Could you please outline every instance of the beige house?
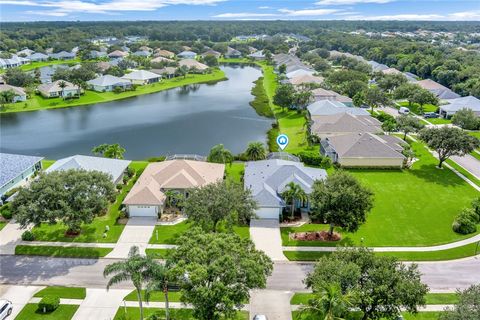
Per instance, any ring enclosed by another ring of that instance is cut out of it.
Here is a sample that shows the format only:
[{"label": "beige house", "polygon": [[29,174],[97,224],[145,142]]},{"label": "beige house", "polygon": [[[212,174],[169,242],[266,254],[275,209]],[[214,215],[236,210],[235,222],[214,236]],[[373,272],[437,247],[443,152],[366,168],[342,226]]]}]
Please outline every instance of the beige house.
[{"label": "beige house", "polygon": [[179,61],[179,65],[180,67],[184,66],[190,69],[195,69],[200,71],[204,71],[209,68],[208,66],[194,59],[183,59]]},{"label": "beige house", "polygon": [[393,168],[403,168],[406,158],[402,153],[404,141],[394,136],[384,135],[377,135],[370,133],[350,133],[341,135],[333,136],[322,139],[320,146],[320,150],[322,154],[331,158],[333,162],[338,163],[344,167],[370,167]]},{"label": "beige house", "polygon": [[225,165],[221,164],[190,160],[169,160],[161,162],[149,164],[130,191],[123,202],[126,206],[130,217],[135,216],[156,217],[163,212],[166,198],[165,191],[170,190],[176,191],[184,194],[188,197],[188,190],[197,187],[199,187],[222,180],[224,176]]},{"label": "beige house", "polygon": [[154,58],[150,61],[153,63],[169,62],[170,64],[170,62],[174,62],[174,60],[160,56]]},{"label": "beige house", "polygon": [[123,79],[130,81],[132,84],[143,85],[159,82],[161,78],[161,76],[155,73],[145,70],[137,70],[130,73],[124,75],[122,78]]},{"label": "beige house", "polygon": [[327,100],[340,102],[346,105],[347,106],[353,106],[353,102],[352,99],[347,96],[342,95],[334,91],[321,88],[318,88],[311,91],[315,101]]},{"label": "beige house", "polygon": [[[63,80],[58,80],[51,83],[46,84],[42,84],[37,87],[37,89],[43,97],[48,98],[61,97],[65,98],[66,97],[73,97],[79,95],[81,89],[77,86],[67,81]],[[66,85],[62,89],[62,81]]]},{"label": "beige house", "polygon": [[321,84],[324,82],[324,78],[322,77],[314,76],[309,74],[305,74],[303,75],[299,75],[289,79],[289,81],[292,85],[297,86],[308,84],[310,83]]},{"label": "beige house", "polygon": [[381,122],[369,115],[357,115],[345,112],[343,113],[339,113],[327,115],[316,116],[312,116],[311,133],[321,138],[323,138],[352,133],[372,133],[374,134],[383,132],[381,128]]},{"label": "beige house", "polygon": [[163,57],[171,59],[175,57],[175,53],[167,50],[157,49],[154,52],[154,57]]}]

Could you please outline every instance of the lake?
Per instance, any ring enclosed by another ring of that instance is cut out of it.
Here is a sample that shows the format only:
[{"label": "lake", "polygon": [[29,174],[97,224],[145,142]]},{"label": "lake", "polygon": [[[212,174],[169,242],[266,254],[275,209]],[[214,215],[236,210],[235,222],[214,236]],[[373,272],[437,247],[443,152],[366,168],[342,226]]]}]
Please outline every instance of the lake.
[{"label": "lake", "polygon": [[270,129],[273,120],[259,116],[249,104],[253,97],[250,92],[254,81],[261,76],[261,70],[248,66],[222,66],[229,80],[211,84],[192,85],[118,101],[77,107],[7,114],[0,114],[0,151],[30,155],[37,155],[52,159],[78,154],[90,154],[92,147],[104,143],[120,143],[126,150],[125,159],[144,159],[149,157],[179,153],[194,153],[206,156],[213,145],[222,143],[234,153],[241,153],[250,141],[259,141],[266,142],[266,131]]}]

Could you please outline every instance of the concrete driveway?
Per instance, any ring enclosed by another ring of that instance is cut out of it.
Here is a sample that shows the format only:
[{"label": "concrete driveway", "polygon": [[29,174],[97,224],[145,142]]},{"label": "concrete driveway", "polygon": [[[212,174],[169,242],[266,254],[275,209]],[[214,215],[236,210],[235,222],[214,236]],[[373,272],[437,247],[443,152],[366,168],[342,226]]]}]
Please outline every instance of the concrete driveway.
[{"label": "concrete driveway", "polygon": [[122,304],[123,298],[132,290],[118,289],[111,289],[108,291],[105,289],[93,289],[87,288],[86,297],[80,305],[72,320],[84,320],[88,319],[105,320],[110,320],[114,318],[117,310]]},{"label": "concrete driveway", "polygon": [[270,320],[292,320],[291,311],[290,300],[294,292],[286,291],[262,290],[256,290],[251,292],[250,303],[250,320],[256,315],[264,315]]},{"label": "concrete driveway", "polygon": [[13,309],[12,314],[7,319],[14,319],[29,301],[36,292],[44,288],[45,287],[33,286],[16,286],[2,285],[0,288],[0,299],[4,299],[9,300],[13,303]]},{"label": "concrete driveway", "polygon": [[274,219],[256,219],[250,221],[250,235],[252,240],[255,244],[256,248],[264,252],[274,261],[287,261],[286,257],[283,255],[282,244],[280,233],[279,221]]},{"label": "concrete driveway", "polygon": [[21,236],[23,232],[28,229],[21,229],[19,224],[11,220],[0,232],[0,254],[14,254],[16,245],[21,242]]},{"label": "concrete driveway", "polygon": [[462,157],[456,156],[452,156],[451,159],[452,160],[462,167],[468,171],[478,179],[480,179],[480,161],[478,160],[474,157],[468,154]]},{"label": "concrete driveway", "polygon": [[127,258],[129,251],[132,246],[138,246],[141,253],[145,253],[145,250],[152,235],[158,218],[148,217],[131,217],[129,220],[122,233],[112,252],[111,252],[105,257],[110,258]]}]

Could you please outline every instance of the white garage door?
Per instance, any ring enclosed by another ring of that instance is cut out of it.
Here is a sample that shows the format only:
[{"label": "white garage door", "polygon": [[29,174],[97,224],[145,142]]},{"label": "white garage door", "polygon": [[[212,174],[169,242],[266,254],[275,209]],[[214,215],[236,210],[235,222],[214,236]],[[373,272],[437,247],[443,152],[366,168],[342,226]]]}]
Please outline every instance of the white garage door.
[{"label": "white garage door", "polygon": [[128,210],[130,217],[156,217],[157,215],[157,207],[155,206],[129,206]]},{"label": "white garage door", "polygon": [[280,209],[278,208],[260,208],[256,210],[256,214],[259,219],[277,219],[278,221],[280,214]]}]

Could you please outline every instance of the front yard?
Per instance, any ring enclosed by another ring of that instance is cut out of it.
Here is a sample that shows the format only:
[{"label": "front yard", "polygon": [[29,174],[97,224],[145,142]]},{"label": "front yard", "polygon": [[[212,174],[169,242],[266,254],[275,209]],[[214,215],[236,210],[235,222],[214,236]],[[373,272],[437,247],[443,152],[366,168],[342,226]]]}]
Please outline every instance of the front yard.
[{"label": "front yard", "polygon": [[20,312],[15,319],[18,320],[70,320],[73,316],[77,310],[79,306],[77,305],[72,305],[62,304],[54,311],[50,313],[42,314],[38,309],[38,304],[27,304]]},{"label": "front yard", "polygon": [[[139,319],[140,313],[139,308],[135,307],[128,307],[126,308],[120,307],[115,315],[114,320],[135,319]],[[192,311],[191,309],[176,309],[170,308],[170,318],[178,320],[193,320]],[[163,318],[165,315],[165,310],[157,308],[144,308],[144,317],[147,318],[152,315],[155,314]],[[232,320],[245,320],[250,318],[248,312],[242,311],[237,313],[237,316]]]},{"label": "front yard", "polygon": [[315,224],[310,224],[297,228],[281,228],[283,246],[325,246],[338,245],[395,246],[429,246],[447,243],[467,238],[472,235],[460,235],[453,232],[451,226],[454,217],[465,207],[469,207],[473,198],[478,197],[479,193],[450,170],[436,168],[437,161],[421,143],[413,143],[413,148],[419,159],[410,170],[348,170],[365,185],[372,189],[375,195],[374,207],[367,218],[367,222],[355,233],[348,233],[342,232],[343,239],[337,244],[314,241],[297,241],[289,239],[288,232],[323,230],[327,229],[327,225]]}]

